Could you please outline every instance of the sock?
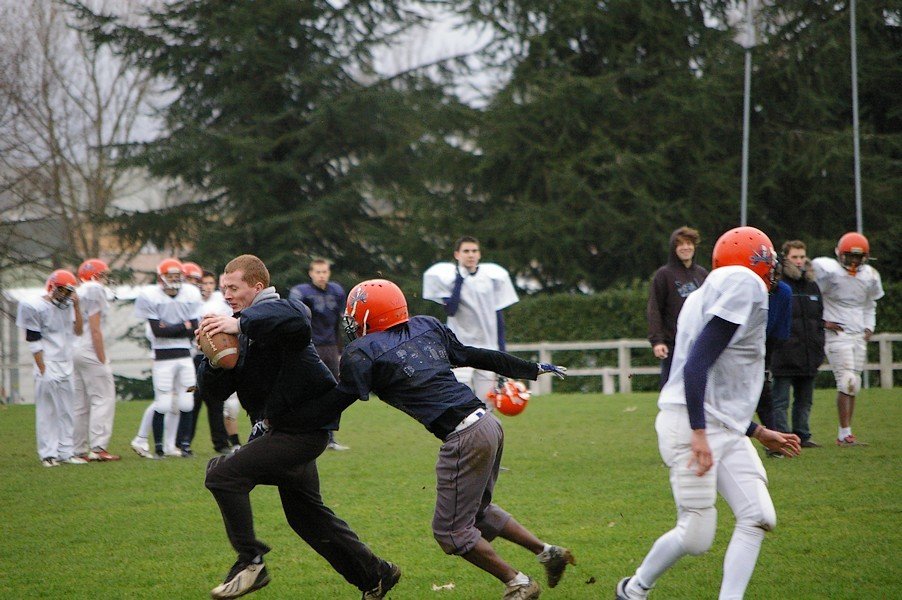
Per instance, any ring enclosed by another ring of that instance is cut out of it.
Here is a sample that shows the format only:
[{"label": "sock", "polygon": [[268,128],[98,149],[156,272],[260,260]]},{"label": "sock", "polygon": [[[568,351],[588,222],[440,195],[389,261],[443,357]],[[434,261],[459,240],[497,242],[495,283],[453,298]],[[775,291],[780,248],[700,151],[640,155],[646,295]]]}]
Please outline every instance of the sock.
[{"label": "sock", "polygon": [[230,445],[235,446],[241,445],[240,444],[240,439],[238,434],[233,434],[228,436],[228,438]]},{"label": "sock", "polygon": [[529,583],[529,577],[523,573],[518,571],[517,575],[511,580],[506,583],[507,586],[510,587],[522,585]]},{"label": "sock", "polygon": [[158,453],[162,453],[164,428],[164,414],[154,411],[152,419],[152,428],[155,445],[155,447],[158,451]]},{"label": "sock", "polygon": [[838,432],[838,439],[842,440],[851,435],[851,427],[845,427],[847,428],[839,427]]},{"label": "sock", "polygon": [[190,448],[191,440],[191,433],[193,421],[193,411],[181,411],[180,413],[177,431],[177,444],[179,448],[184,449]]},{"label": "sock", "polygon": [[543,549],[542,553],[548,553],[552,547],[552,545],[546,543],[546,544],[543,545]]}]

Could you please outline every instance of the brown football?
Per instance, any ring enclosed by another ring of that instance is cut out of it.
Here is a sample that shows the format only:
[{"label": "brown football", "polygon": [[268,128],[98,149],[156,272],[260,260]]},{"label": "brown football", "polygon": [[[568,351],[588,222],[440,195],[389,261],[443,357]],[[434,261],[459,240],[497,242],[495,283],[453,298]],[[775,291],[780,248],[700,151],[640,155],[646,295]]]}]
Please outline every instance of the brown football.
[{"label": "brown football", "polygon": [[201,349],[212,365],[219,368],[230,369],[234,368],[238,362],[239,354],[239,341],[236,335],[221,332],[211,335],[206,333],[202,333],[199,338],[199,344]]}]

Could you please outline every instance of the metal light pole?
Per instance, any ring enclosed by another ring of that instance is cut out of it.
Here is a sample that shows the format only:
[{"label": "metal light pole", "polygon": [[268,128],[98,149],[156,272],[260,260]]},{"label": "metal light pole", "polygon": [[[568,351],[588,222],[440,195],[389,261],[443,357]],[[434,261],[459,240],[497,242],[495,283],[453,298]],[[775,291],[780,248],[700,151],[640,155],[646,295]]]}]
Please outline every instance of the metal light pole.
[{"label": "metal light pole", "polygon": [[854,172],[855,206],[857,231],[863,234],[862,200],[861,185],[860,158],[858,89],[857,74],[857,46],[856,23],[856,0],[850,0],[850,27],[851,49],[851,74],[852,92],[853,126]]},{"label": "metal light pole", "polygon": [[753,18],[756,0],[747,0],[746,5],[746,36],[742,44],[745,48],[744,94],[743,109],[742,169],[741,182],[740,225],[744,227],[747,223],[749,144],[750,120],[750,103],[752,56],[752,49],[756,43],[755,36],[754,20]]}]

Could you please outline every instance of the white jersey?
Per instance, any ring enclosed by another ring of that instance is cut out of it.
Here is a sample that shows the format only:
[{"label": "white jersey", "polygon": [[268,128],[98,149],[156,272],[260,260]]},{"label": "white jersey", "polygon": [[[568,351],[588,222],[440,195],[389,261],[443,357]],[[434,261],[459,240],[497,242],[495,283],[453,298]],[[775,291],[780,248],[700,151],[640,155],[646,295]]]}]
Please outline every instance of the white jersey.
[{"label": "white jersey", "polygon": [[442,304],[451,297],[458,268],[464,278],[458,310],[454,316],[447,319],[447,324],[462,344],[471,346],[495,350],[499,349],[498,341],[497,312],[517,302],[518,298],[509,274],[503,267],[492,263],[480,263],[476,272],[472,274],[453,263],[445,262],[435,264],[424,273],[423,282],[423,298]]},{"label": "white jersey", "polygon": [[880,275],[877,270],[866,264],[860,266],[853,277],[836,259],[829,257],[819,257],[812,261],[816,282],[821,290],[824,306],[822,319],[840,324],[847,333],[863,333],[866,328],[875,332],[876,322],[876,301],[884,296]]},{"label": "white jersey", "polygon": [[207,315],[219,315],[232,316],[234,312],[230,306],[225,300],[221,292],[217,290],[212,292],[211,296],[202,304],[200,314],[201,318]]},{"label": "white jersey", "polygon": [[18,327],[40,333],[43,350],[43,357],[45,365],[45,377],[56,380],[70,377],[73,371],[73,362],[76,337],[74,330],[75,312],[71,305],[61,309],[43,297],[20,301],[18,306],[16,323]]},{"label": "white jersey", "polygon": [[77,292],[84,322],[83,334],[77,339],[76,348],[81,351],[94,352],[93,342],[90,330],[89,317],[99,313],[102,326],[110,306],[105,287],[98,282],[93,281],[84,282],[78,287]]},{"label": "white jersey", "polygon": [[[147,286],[135,300],[134,316],[140,319],[157,320],[164,324],[174,325],[200,318],[202,299],[199,291],[195,285],[182,285],[175,297],[168,296],[159,285]],[[190,350],[193,344],[193,339],[186,336],[173,338],[163,337],[157,337],[150,333],[151,345],[154,350],[183,348]]]},{"label": "white jersey", "polygon": [[677,333],[670,377],[660,393],[658,404],[661,408],[669,404],[686,405],[684,371],[689,352],[705,325],[715,316],[739,326],[728,345],[711,367],[708,373],[704,403],[706,415],[713,417],[731,429],[744,434],[749,426],[760,396],[764,380],[765,339],[768,309],[768,292],[761,278],[747,267],[729,266],[713,270],[701,287],[688,296],[678,317]]}]

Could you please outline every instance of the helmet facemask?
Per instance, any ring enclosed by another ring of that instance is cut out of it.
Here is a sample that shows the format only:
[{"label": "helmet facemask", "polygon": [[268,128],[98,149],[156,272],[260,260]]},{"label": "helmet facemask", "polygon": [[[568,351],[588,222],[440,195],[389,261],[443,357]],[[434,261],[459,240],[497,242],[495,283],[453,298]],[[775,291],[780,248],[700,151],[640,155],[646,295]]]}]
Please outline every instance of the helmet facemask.
[{"label": "helmet facemask", "polygon": [[182,276],[180,272],[167,272],[159,275],[159,281],[164,293],[172,297],[178,295],[182,282]]},{"label": "helmet facemask", "polygon": [[50,293],[50,301],[55,306],[62,309],[67,308],[73,304],[72,295],[75,291],[75,287],[68,285],[62,286],[54,286]]}]

